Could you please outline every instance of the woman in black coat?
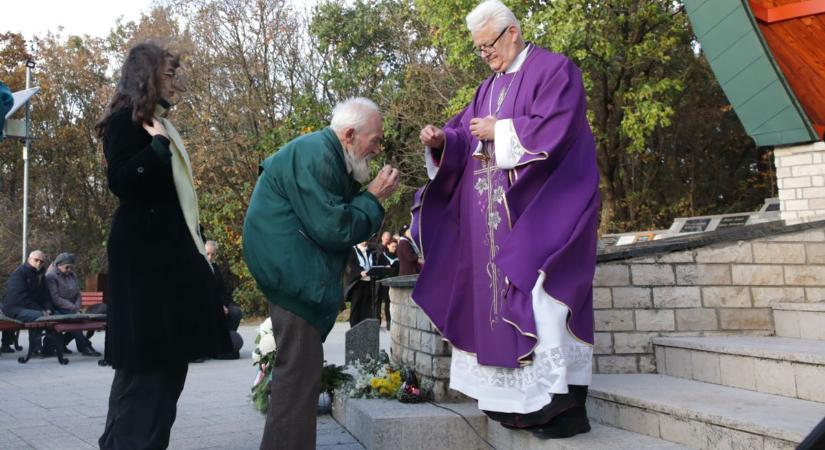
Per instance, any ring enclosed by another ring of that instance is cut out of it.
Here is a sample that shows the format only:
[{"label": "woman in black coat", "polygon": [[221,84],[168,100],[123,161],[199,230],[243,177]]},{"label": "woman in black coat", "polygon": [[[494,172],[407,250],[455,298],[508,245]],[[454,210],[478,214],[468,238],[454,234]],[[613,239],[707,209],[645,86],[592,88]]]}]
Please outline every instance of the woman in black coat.
[{"label": "woman in black coat", "polygon": [[155,43],[145,42],[133,47],[126,58],[115,94],[96,129],[103,142],[107,166],[108,187],[121,200],[113,218],[107,249],[109,264],[105,357],[115,370],[110,396],[106,428],[99,441],[100,448],[166,448],[190,361],[229,352],[230,346],[213,274],[205,256],[197,218],[197,203],[188,159],[179,136],[169,122],[161,118],[178,88],[174,81],[179,59]]}]

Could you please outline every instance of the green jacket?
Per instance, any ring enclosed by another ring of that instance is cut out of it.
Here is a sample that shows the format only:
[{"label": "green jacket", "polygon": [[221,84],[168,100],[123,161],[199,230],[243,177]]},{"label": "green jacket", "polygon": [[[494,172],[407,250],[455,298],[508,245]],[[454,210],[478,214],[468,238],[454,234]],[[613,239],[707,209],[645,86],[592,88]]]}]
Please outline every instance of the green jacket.
[{"label": "green jacket", "polygon": [[252,275],[269,302],[276,304],[303,318],[318,329],[324,340],[332,328],[343,300],[342,273],[352,246],[367,239],[379,230],[385,212],[373,195],[365,191],[347,172],[342,146],[331,129],[325,129],[296,138],[262,163],[260,176],[252,195],[245,219],[243,233],[244,257]]}]

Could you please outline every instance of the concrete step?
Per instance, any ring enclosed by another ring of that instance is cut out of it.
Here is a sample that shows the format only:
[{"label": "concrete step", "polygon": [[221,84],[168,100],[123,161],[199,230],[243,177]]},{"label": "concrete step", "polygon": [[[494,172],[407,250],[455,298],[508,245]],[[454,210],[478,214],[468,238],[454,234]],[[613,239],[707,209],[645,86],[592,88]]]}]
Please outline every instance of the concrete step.
[{"label": "concrete step", "polygon": [[793,450],[825,415],[824,404],[661,375],[632,374],[627,375],[594,375],[588,402],[588,412],[592,419],[601,423],[699,449]]},{"label": "concrete step", "polygon": [[653,339],[656,353],[657,372],[665,375],[806,400],[825,402],[825,342],[821,341],[774,337],[662,337]]},{"label": "concrete step", "polygon": [[362,399],[336,399],[333,408],[333,415],[366,449],[417,450],[427,449],[462,450],[491,449],[504,450],[680,450],[689,448],[674,443],[592,422],[590,432],[567,439],[551,440],[538,439],[528,432],[509,430],[490,420],[478,409],[476,403],[422,404],[403,404],[394,400]]},{"label": "concrete step", "polygon": [[509,430],[490,420],[488,426],[488,440],[496,450],[510,449],[515,450],[687,450],[689,447],[617,428],[604,425],[591,421],[591,431],[568,439],[561,439],[545,440],[536,438],[530,432]]},{"label": "concrete step", "polygon": [[405,404],[395,400],[371,399],[349,399],[336,395],[333,407],[333,417],[345,428],[368,450],[388,449],[397,450],[429,449],[462,450],[489,449],[485,441],[487,433],[487,416],[477,408],[476,403],[460,403],[443,405],[449,410],[427,403],[417,404]]},{"label": "concrete step", "polygon": [[825,341],[825,303],[802,303],[780,302],[772,304],[776,335],[782,337],[806,339]]}]

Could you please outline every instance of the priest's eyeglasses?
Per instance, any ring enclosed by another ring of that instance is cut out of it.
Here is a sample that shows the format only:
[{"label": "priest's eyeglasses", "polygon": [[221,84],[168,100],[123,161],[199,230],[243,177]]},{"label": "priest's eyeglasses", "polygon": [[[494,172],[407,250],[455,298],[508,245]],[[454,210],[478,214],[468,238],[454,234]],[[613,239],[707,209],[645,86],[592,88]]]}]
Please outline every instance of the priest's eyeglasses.
[{"label": "priest's eyeglasses", "polygon": [[507,26],[490,44],[483,44],[478,47],[474,47],[474,50],[477,55],[481,57],[494,53],[496,50],[494,46],[497,42],[511,26]]}]

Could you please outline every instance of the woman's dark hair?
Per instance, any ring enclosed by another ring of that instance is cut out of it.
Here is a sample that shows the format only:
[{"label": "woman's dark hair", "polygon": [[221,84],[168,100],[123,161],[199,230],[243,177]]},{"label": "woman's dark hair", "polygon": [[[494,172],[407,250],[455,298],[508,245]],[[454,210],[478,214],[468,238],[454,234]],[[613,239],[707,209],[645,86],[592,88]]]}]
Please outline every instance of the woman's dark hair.
[{"label": "woman's dark hair", "polygon": [[121,76],[113,96],[106,108],[102,117],[95,126],[96,134],[102,138],[112,114],[122,108],[129,106],[132,110],[132,119],[137,125],[150,121],[162,96],[161,87],[164,74],[165,62],[169,61],[176,70],[179,66],[179,55],[171,53],[168,49],[153,41],[145,41],[134,46],[130,49],[121,69]]}]

